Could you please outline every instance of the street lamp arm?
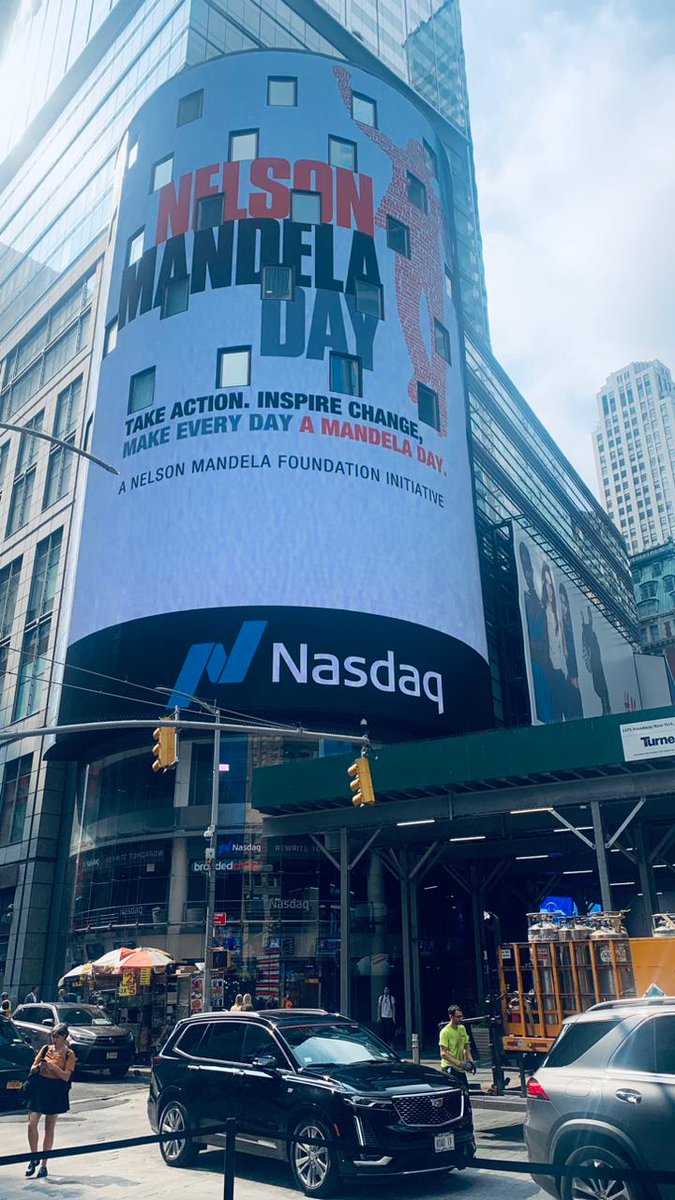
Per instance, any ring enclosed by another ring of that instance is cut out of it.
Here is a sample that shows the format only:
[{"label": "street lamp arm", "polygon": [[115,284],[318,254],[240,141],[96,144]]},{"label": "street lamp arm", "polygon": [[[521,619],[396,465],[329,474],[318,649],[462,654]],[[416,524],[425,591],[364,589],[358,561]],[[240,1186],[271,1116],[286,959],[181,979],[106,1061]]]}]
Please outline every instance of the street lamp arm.
[{"label": "street lamp arm", "polygon": [[39,438],[61,447],[100,466],[107,471],[117,476],[119,472],[117,468],[107,462],[71,443],[37,429],[16,424],[0,421],[0,428]]},{"label": "street lamp arm", "polygon": [[218,720],[220,716],[220,710],[216,707],[190,693],[183,691],[161,686],[155,686],[153,690],[159,693],[167,695],[177,695],[185,698],[199,706]]}]

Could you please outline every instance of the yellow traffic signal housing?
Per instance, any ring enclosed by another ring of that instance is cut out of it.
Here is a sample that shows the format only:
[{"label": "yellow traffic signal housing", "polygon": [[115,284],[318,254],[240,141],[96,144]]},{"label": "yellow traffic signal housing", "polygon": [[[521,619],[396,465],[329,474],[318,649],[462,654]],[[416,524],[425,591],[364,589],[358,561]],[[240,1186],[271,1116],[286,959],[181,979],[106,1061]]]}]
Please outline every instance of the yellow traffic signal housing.
[{"label": "yellow traffic signal housing", "polygon": [[153,733],[154,743],[152,753],[154,757],[152,768],[153,772],[165,771],[176,766],[178,759],[178,733],[176,727],[164,726],[158,726]]},{"label": "yellow traffic signal housing", "polygon": [[376,802],[373,786],[369,761],[364,757],[358,757],[348,769],[348,774],[351,778],[350,787],[353,793],[352,800],[353,804],[358,807],[372,804]]}]

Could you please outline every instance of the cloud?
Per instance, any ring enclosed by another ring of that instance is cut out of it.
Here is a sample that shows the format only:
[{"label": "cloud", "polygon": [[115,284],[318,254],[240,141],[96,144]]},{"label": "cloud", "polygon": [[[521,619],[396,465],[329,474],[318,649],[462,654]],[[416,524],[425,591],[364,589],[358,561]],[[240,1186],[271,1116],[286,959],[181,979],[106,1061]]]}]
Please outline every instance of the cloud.
[{"label": "cloud", "polygon": [[675,369],[675,330],[672,299],[675,270],[675,156],[672,151],[672,131],[675,125],[675,48],[667,11],[655,0],[652,9],[635,0],[560,5],[544,0],[512,0],[508,7],[493,0],[467,0],[463,15],[493,347],[495,354],[586,481],[596,488],[590,434],[596,422],[595,394],[609,373],[634,360],[660,358]]}]

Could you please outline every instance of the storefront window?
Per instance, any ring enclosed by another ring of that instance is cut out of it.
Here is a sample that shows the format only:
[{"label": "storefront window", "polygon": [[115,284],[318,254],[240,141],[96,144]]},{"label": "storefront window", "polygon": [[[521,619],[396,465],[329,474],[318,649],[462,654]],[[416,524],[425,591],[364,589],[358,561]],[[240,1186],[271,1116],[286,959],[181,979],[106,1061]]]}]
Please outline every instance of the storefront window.
[{"label": "storefront window", "polygon": [[86,828],[104,820],[117,819],[129,814],[140,814],[155,813],[164,809],[170,814],[173,803],[175,775],[169,771],[154,775],[150,769],[151,759],[149,750],[141,753],[111,756],[91,764],[88,773],[82,826]]},{"label": "storefront window", "polygon": [[[248,745],[246,738],[220,739],[219,805],[231,806],[229,816],[233,823],[244,823],[247,779]],[[213,742],[209,741],[192,743],[189,795],[189,805],[210,805],[212,792],[213,766]],[[233,811],[236,806],[238,811]]]},{"label": "storefront window", "polygon": [[93,938],[97,930],[138,926],[161,927],[166,930],[168,897],[171,868],[171,844],[168,840],[144,843],[120,844],[82,853],[77,859],[73,923],[73,933]]}]

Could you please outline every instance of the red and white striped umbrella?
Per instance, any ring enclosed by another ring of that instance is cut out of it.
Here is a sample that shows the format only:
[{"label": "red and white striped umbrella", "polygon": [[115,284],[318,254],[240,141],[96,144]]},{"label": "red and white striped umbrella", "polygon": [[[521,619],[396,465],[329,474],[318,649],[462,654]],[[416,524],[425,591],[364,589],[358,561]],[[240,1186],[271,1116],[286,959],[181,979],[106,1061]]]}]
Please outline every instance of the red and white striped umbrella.
[{"label": "red and white striped umbrella", "polygon": [[130,951],[122,961],[121,969],[125,971],[132,969],[161,969],[166,967],[174,961],[169,954],[159,949],[150,947],[141,947]]},{"label": "red and white striped umbrella", "polygon": [[92,965],[96,971],[115,973],[121,971],[126,958],[134,952],[129,948],[120,947],[108,952],[95,960]]}]

